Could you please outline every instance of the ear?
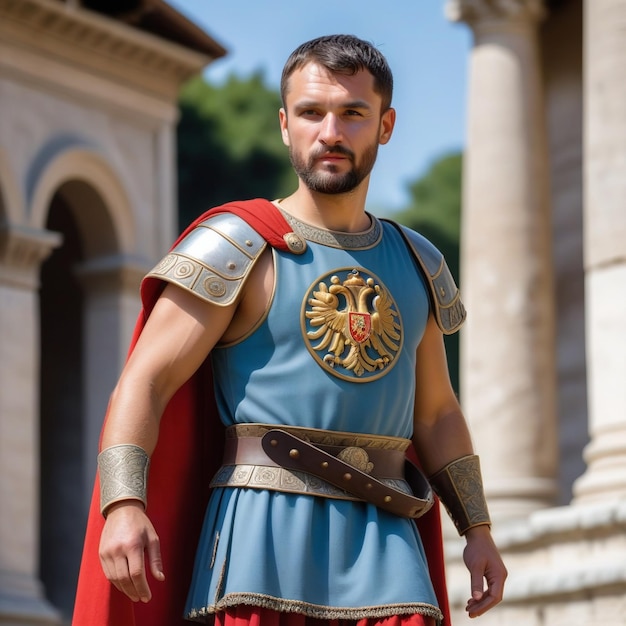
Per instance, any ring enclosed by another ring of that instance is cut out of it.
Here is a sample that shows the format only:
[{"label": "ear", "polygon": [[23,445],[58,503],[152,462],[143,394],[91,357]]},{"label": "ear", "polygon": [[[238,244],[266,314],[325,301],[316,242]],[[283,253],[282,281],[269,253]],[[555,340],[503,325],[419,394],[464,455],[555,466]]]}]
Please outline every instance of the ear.
[{"label": "ear", "polygon": [[395,123],[396,117],[396,112],[394,108],[390,108],[382,114],[381,119],[380,129],[379,142],[382,145],[386,144],[390,139],[392,134]]},{"label": "ear", "polygon": [[290,146],[289,137],[287,114],[284,108],[279,109],[279,121],[283,143],[287,146]]}]

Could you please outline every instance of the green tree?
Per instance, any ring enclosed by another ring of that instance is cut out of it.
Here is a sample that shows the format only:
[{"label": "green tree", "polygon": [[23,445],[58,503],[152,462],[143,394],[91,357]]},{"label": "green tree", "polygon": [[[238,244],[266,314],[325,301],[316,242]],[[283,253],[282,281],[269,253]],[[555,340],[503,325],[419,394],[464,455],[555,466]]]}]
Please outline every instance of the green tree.
[{"label": "green tree", "polygon": [[281,104],[279,93],[265,86],[263,74],[259,72],[246,79],[231,76],[223,86],[213,86],[200,77],[193,79],[186,84],[180,94],[179,103],[181,114],[177,132],[179,225],[183,227],[208,208],[228,201],[262,197],[271,198],[285,196],[295,188],[296,182],[290,163],[287,149],[282,142],[277,115]]},{"label": "green tree", "polygon": [[[436,160],[425,174],[410,185],[409,189],[411,198],[409,206],[392,217],[397,221],[419,232],[426,237],[440,249],[458,284],[460,279],[460,226],[462,170],[462,154],[453,152]],[[459,345],[458,334],[445,337],[452,383],[458,394],[459,388]]]}]

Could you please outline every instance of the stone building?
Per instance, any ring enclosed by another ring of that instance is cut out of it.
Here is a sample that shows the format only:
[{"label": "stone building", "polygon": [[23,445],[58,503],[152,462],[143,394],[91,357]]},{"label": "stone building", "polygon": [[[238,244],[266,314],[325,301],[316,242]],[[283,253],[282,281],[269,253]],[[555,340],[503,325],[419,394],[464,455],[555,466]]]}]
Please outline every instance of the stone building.
[{"label": "stone building", "polygon": [[177,232],[175,198],[175,130],[180,83],[226,52],[218,43],[161,0],[0,0],[0,624],[56,624],[70,614],[94,469],[93,454],[108,396],[124,358],[139,307],[138,281],[171,242]]},{"label": "stone building", "polygon": [[[447,0],[447,16],[472,28],[473,44],[469,60],[468,131],[465,158],[462,242],[462,291],[470,314],[461,338],[462,399],[482,461],[496,535],[510,573],[504,605],[479,619],[481,625],[566,626],[615,626],[626,624],[626,266],[626,0]],[[461,560],[462,541],[448,538],[449,570],[456,625],[469,623],[463,611],[470,587]]]},{"label": "stone building", "polygon": [[[483,464],[496,535],[510,572],[504,604],[476,621],[483,626],[626,626],[626,323],[626,33],[626,0],[445,0],[448,17],[471,28],[475,38],[469,61],[468,125],[464,201],[462,290],[470,315],[462,336],[462,398]],[[220,45],[161,0],[0,0],[0,625],[61,624],[71,612],[74,585],[94,470],[93,455],[107,398],[123,360],[137,312],[139,279],[172,241],[175,230],[174,128],[177,116],[176,97],[181,82],[224,53]],[[469,622],[462,611],[469,593],[469,579],[461,561],[462,542],[445,529],[455,626]]]}]

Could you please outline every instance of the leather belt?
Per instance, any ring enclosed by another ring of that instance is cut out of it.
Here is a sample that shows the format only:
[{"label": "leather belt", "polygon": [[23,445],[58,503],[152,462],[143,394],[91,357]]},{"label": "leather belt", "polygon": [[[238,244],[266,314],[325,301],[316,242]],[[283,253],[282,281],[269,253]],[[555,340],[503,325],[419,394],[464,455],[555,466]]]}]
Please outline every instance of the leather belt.
[{"label": "leather belt", "polygon": [[[432,506],[434,499],[430,484],[418,468],[406,459],[404,450],[380,449],[375,447],[343,446],[328,444],[313,444],[283,429],[268,427],[257,436],[226,437],[224,464],[212,482],[212,486],[243,486],[272,489],[281,491],[311,493],[311,476],[320,479],[337,489],[314,488],[313,495],[366,501],[397,515],[412,518],[420,517]],[[258,468],[266,475],[273,469],[296,473],[286,479],[249,481],[250,473]],[[333,431],[316,431],[323,434]],[[405,488],[407,482],[411,490]],[[246,479],[240,482],[243,475]]]},{"label": "leather belt", "polygon": [[[404,450],[394,450],[323,444],[315,443],[315,449],[339,458],[346,463],[378,478],[387,478],[404,480],[404,465],[406,457]],[[249,464],[282,467],[289,467],[281,457],[277,458],[273,451],[266,451],[264,443],[264,436],[250,437],[226,438],[224,449],[223,465]],[[304,440],[291,434],[292,440],[296,443]],[[272,429],[284,433],[289,432],[281,429]],[[296,470],[305,468],[291,467]]]}]

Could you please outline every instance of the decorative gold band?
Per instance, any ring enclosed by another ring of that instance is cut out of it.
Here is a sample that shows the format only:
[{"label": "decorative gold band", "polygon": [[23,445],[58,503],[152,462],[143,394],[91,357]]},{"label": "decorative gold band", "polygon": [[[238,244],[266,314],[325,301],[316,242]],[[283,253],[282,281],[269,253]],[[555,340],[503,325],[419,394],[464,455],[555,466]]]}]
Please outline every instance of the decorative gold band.
[{"label": "decorative gold band", "polygon": [[451,462],[429,478],[430,483],[447,510],[460,535],[462,535],[474,526],[491,524],[483,489],[479,458],[475,455],[468,455]]},{"label": "decorative gold band", "polygon": [[[236,465],[223,465],[211,481],[211,487],[232,487],[261,489],[291,493],[313,495],[327,498],[358,501],[365,501],[317,477],[304,472],[273,466],[242,464]],[[398,479],[380,479],[383,483],[391,488],[402,492],[408,495],[412,495],[412,491],[406,481]]]},{"label": "decorative gold band", "polygon": [[115,502],[128,499],[141,501],[147,507],[147,481],[149,465],[149,458],[147,454],[141,447],[130,444],[121,444],[106,448],[98,456],[98,464],[100,487],[100,503],[101,513],[106,517],[108,508]]},{"label": "decorative gold band", "polygon": [[278,428],[311,443],[346,447],[354,446],[366,449],[395,450],[405,452],[411,444],[410,439],[391,436],[375,435],[367,433],[360,433],[326,430],[313,428],[255,423],[240,423],[227,427],[225,434],[226,439],[232,438],[261,437],[273,428]]}]

